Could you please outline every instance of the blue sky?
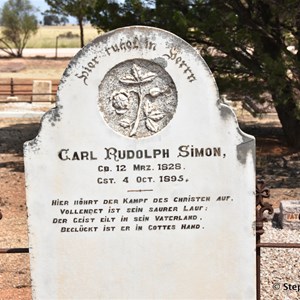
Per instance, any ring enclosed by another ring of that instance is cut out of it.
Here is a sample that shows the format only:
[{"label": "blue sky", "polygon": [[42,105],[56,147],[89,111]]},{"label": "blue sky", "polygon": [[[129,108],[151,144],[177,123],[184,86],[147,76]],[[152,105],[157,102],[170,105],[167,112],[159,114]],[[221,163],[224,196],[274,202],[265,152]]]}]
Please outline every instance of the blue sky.
[{"label": "blue sky", "polygon": [[49,8],[45,1],[43,0],[30,0],[31,4],[40,11],[39,15],[38,17],[41,18],[41,14],[40,13],[43,12]]}]

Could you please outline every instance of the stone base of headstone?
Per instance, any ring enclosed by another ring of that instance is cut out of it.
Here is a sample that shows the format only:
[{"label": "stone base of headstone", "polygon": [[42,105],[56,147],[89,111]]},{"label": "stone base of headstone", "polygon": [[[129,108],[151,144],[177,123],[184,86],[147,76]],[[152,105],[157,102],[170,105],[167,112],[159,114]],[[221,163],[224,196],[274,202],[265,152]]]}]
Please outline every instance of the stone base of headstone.
[{"label": "stone base of headstone", "polygon": [[299,230],[300,228],[300,200],[282,200],[280,204],[280,209],[279,218],[280,224],[283,229],[295,229]]},{"label": "stone base of headstone", "polygon": [[[52,94],[51,96],[52,88],[52,83],[51,81],[39,80],[34,80],[33,83],[33,92],[32,101],[49,102],[53,101],[52,100]],[[42,95],[45,94],[47,95]]]}]

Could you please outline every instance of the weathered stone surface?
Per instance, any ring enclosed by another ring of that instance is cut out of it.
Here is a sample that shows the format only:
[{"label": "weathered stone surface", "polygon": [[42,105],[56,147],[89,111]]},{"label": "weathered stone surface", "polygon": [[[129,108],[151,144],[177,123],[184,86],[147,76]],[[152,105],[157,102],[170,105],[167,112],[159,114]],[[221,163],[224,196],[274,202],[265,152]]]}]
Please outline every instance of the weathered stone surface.
[{"label": "weathered stone surface", "polygon": [[[33,88],[32,86],[33,92],[32,101],[49,102],[53,101],[52,100],[52,94],[51,96],[52,88],[52,81],[46,80],[33,80]],[[42,95],[45,94],[47,95]]]},{"label": "weathered stone surface", "polygon": [[213,77],[204,61],[192,47],[174,35],[158,29],[143,27],[131,27],[114,31],[99,37],[80,51],[71,62],[60,84],[56,108],[45,115],[39,136],[25,144],[25,160],[32,274],[34,299],[255,299],[255,233],[253,225],[255,220],[255,168],[254,164],[255,146],[254,138],[241,132],[232,110],[220,102],[217,88]]},{"label": "weathered stone surface", "polygon": [[299,230],[300,228],[300,200],[282,200],[280,203],[280,210],[279,217],[280,223],[282,228],[295,229]]}]

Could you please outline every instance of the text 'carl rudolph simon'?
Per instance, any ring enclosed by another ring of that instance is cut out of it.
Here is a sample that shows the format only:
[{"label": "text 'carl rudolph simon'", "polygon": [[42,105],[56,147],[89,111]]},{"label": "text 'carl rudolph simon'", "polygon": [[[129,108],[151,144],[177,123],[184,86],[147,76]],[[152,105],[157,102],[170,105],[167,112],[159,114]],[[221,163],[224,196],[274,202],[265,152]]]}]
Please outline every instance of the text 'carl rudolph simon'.
[{"label": "text 'carl rudolph simon'", "polygon": [[105,147],[102,153],[99,152],[100,156],[94,151],[71,150],[68,148],[62,149],[58,152],[58,156],[60,160],[65,161],[96,160],[101,157],[105,160],[111,160],[115,161],[135,159],[157,159],[174,157],[181,158],[185,158],[214,157],[221,157],[225,158],[226,155],[222,153],[221,147],[196,147],[192,145],[182,145],[177,148],[177,153],[171,153],[170,149],[157,149],[159,148],[151,149],[139,149],[135,150],[127,149],[118,149],[114,147]]}]

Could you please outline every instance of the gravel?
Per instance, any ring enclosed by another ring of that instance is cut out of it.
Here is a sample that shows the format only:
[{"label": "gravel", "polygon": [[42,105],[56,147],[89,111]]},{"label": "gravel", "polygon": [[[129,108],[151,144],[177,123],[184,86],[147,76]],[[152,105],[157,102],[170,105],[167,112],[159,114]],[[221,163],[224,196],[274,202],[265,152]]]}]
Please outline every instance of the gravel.
[{"label": "gravel", "polygon": [[[287,249],[279,248],[261,248],[261,300],[292,300],[300,299],[300,265],[299,261],[300,255],[300,248]],[[300,243],[300,235],[298,230],[281,229],[270,221],[264,224],[265,233],[261,237],[261,242],[267,243]]]}]

